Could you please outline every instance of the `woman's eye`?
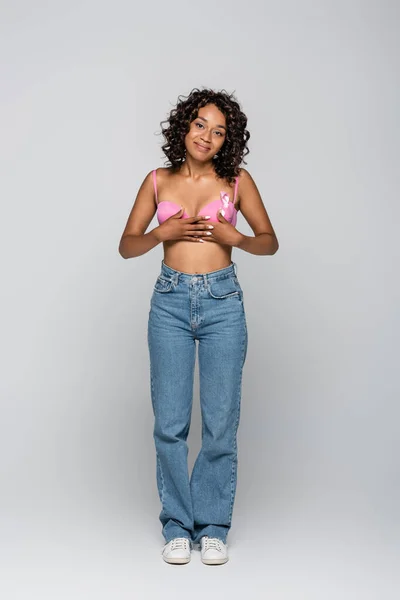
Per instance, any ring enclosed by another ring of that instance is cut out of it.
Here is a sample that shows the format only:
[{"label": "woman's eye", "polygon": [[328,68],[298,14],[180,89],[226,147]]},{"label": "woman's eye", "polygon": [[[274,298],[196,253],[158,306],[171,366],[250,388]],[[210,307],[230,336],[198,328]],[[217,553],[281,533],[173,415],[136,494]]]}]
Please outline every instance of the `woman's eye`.
[{"label": "woman's eye", "polygon": [[[197,123],[196,121],[195,126],[198,126],[202,128],[204,127],[203,124],[202,124],[198,122]],[[222,133],[219,131],[217,131],[213,133],[217,133],[220,136],[222,136]]]}]

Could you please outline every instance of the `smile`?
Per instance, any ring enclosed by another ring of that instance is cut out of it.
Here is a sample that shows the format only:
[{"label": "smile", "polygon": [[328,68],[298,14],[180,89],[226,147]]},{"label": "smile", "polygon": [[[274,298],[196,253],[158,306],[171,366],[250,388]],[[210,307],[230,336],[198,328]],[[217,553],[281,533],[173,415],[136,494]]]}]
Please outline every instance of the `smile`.
[{"label": "smile", "polygon": [[207,147],[201,145],[196,142],[193,143],[198,147],[200,151],[204,152],[208,152],[210,149],[211,148]]}]

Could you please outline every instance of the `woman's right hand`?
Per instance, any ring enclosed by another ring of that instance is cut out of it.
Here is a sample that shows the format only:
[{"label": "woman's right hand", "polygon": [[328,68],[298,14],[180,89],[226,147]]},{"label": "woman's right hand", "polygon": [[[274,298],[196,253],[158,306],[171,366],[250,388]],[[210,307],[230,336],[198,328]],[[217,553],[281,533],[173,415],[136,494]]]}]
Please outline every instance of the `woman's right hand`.
[{"label": "woman's right hand", "polygon": [[167,219],[160,225],[156,228],[155,232],[160,242],[176,240],[183,240],[197,242],[204,242],[201,238],[207,234],[207,229],[213,229],[213,225],[207,224],[207,217],[199,215],[198,216],[182,219],[181,216],[184,210],[183,206],[178,212]]}]

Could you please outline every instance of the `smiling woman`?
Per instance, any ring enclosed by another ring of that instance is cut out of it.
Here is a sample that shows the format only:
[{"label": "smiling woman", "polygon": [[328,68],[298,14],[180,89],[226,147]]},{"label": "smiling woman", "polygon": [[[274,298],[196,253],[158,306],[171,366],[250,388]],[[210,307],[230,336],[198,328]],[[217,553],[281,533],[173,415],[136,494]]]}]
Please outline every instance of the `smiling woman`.
[{"label": "smiling woman", "polygon": [[[119,252],[125,258],[140,256],[162,242],[164,255],[151,297],[148,324],[151,399],[153,407],[157,486],[162,507],[160,518],[165,543],[162,554],[165,561],[172,563],[189,563],[193,543],[200,542],[202,562],[206,564],[224,564],[228,559],[226,539],[231,526],[237,475],[237,436],[241,399],[242,372],[247,352],[248,337],[242,288],[237,275],[237,265],[231,259],[232,248],[236,247],[253,254],[274,255],[279,245],[257,187],[249,172],[240,165],[248,151],[247,118],[232,95],[207,89],[195,89],[172,110],[162,132],[166,141],[162,148],[169,162],[166,167],[152,169],[143,180],[120,241]],[[187,460],[187,443],[192,407],[196,341],[198,342],[202,428],[202,446],[189,479]],[[253,230],[255,236],[245,236],[236,227],[239,210]],[[155,213],[159,224],[150,231],[146,231]]]},{"label": "smiling woman", "polygon": [[246,129],[247,119],[234,97],[223,92],[214,92],[210,90],[195,90],[184,100],[178,101],[176,108],[172,110],[167,121],[162,121],[161,125],[168,124],[162,131],[166,141],[162,147],[173,169],[177,169],[184,163],[189,144],[192,151],[197,151],[211,158],[216,175],[221,178],[226,178],[228,182],[233,183],[234,177],[239,174],[239,167],[244,158],[249,152],[247,145],[251,133]]}]

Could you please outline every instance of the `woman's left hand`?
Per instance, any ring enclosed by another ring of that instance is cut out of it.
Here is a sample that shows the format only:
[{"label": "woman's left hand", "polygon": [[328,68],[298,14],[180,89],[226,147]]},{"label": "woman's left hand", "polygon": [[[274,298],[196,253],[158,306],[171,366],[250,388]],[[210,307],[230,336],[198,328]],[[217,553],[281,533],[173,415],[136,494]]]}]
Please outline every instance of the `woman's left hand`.
[{"label": "woman's left hand", "polygon": [[241,234],[232,224],[227,221],[221,213],[221,209],[217,210],[218,223],[207,221],[213,228],[207,231],[203,231],[201,236],[204,241],[209,241],[231,246],[236,246],[241,238]]}]

